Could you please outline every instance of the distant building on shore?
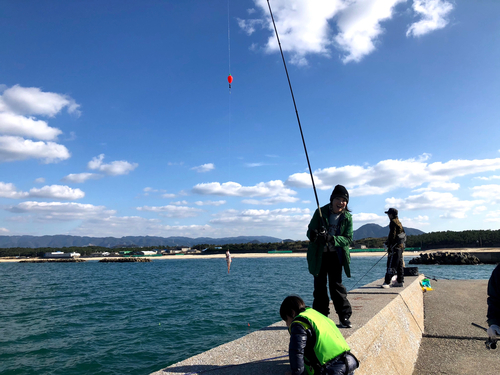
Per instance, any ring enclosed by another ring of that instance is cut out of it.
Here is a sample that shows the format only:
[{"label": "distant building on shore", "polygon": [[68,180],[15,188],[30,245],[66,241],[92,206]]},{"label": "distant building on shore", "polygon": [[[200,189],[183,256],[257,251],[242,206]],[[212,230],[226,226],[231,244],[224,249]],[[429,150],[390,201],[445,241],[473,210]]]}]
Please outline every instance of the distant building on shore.
[{"label": "distant building on shore", "polygon": [[44,254],[44,258],[79,258],[81,254],[79,253],[74,252],[70,253],[66,253],[59,251],[55,252],[46,253]]}]

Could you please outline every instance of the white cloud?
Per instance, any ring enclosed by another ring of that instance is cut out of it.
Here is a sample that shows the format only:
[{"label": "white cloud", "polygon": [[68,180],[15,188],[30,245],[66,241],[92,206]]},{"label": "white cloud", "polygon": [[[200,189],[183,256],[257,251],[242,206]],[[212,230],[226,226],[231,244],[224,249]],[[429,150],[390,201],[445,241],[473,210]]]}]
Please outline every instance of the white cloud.
[{"label": "white cloud", "polygon": [[435,30],[444,28],[448,23],[446,17],[454,7],[451,3],[445,0],[413,0],[413,11],[423,18],[419,21],[414,23],[408,28],[406,35],[409,36],[419,37]]},{"label": "white cloud", "polygon": [[483,213],[489,209],[485,206],[478,206],[474,208],[473,213],[474,215],[478,215]]},{"label": "white cloud", "polygon": [[[298,65],[306,65],[307,63],[305,56],[310,53],[317,53],[325,55],[329,55],[329,51],[328,47],[332,44],[329,22],[344,6],[343,0],[319,0],[315,1],[301,0],[275,0],[272,4],[273,13],[280,38],[282,49],[291,53],[291,62]],[[268,5],[266,0],[255,0],[256,5],[259,7],[265,16],[260,21],[265,23],[268,29],[271,33],[265,48],[267,52],[275,52],[279,50],[269,13]],[[239,25],[249,34],[255,31],[255,27],[259,25],[259,21],[253,19]]]},{"label": "white cloud", "polygon": [[486,215],[485,222],[500,222],[500,210],[496,210],[498,211],[491,211]]},{"label": "white cloud", "polygon": [[209,201],[196,201],[195,204],[199,206],[218,206],[226,204],[226,202],[225,200],[221,200],[215,201],[207,200]]},{"label": "white cloud", "polygon": [[114,161],[108,164],[103,164],[103,160],[105,156],[104,154],[100,154],[98,157],[94,157],[88,164],[88,168],[92,170],[97,170],[111,176],[125,175],[134,170],[139,165],[136,163],[130,163],[126,161]]},{"label": "white cloud", "polygon": [[29,193],[29,196],[35,198],[48,198],[57,199],[72,200],[84,198],[85,194],[82,190],[78,189],[73,189],[67,186],[59,185],[48,185],[39,189],[37,188],[32,188]]},{"label": "white cloud", "polygon": [[31,138],[36,138],[42,140],[52,140],[56,139],[58,135],[62,133],[62,131],[56,128],[49,127],[45,121],[34,119],[36,118],[22,116],[12,113],[4,113],[0,112],[0,133]]},{"label": "white cloud", "polygon": [[88,180],[91,179],[98,179],[104,176],[101,176],[103,175],[92,173],[81,173],[77,174],[70,174],[64,177],[62,180],[67,182],[76,183],[83,183]]},{"label": "white cloud", "polygon": [[351,61],[358,62],[364,57],[375,50],[374,42],[383,31],[380,25],[381,22],[392,18],[394,7],[398,4],[407,0],[357,0],[346,3],[348,6],[342,13],[338,21],[338,25],[340,32],[335,38],[335,41],[341,49],[347,53],[343,58],[343,62],[347,63]]},{"label": "white cloud", "polygon": [[186,205],[189,203],[185,200],[181,201],[173,202],[170,202],[170,204],[178,206],[185,205]]},{"label": "white cloud", "polygon": [[176,194],[168,193],[164,193],[166,194],[162,194],[162,198],[172,198],[176,197]]},{"label": "white cloud", "polygon": [[500,179],[500,176],[496,175],[488,177],[476,177],[473,179],[477,179],[487,181],[493,180]]},{"label": "white cloud", "polygon": [[66,186],[57,185],[45,186],[39,189],[37,188],[32,188],[29,192],[18,191],[12,183],[6,183],[0,182],[0,197],[7,198],[15,199],[28,198],[46,198],[70,200],[83,198],[85,195],[85,193],[79,189],[73,189]]},{"label": "white cloud", "polygon": [[31,158],[40,159],[45,163],[53,163],[70,158],[70,154],[68,150],[65,146],[52,142],[48,142],[27,140],[20,137],[8,136],[0,136],[0,162],[6,162],[30,159]]},{"label": "white cloud", "polygon": [[18,199],[23,198],[28,196],[28,193],[19,191],[16,188],[14,184],[10,183],[8,183],[0,182],[0,197],[5,198]]},{"label": "white cloud", "polygon": [[73,114],[80,115],[79,106],[73,99],[68,96],[50,92],[42,92],[39,88],[31,87],[23,87],[16,85],[5,90],[0,99],[0,111],[3,106],[8,112],[24,115],[42,115],[50,117],[54,117],[58,113],[64,108],[67,108],[68,112]]},{"label": "white cloud", "polygon": [[264,24],[264,21],[260,19],[254,19],[246,20],[238,18],[237,20],[239,26],[247,35],[251,35],[255,32],[257,28],[262,28]]},{"label": "white cloud", "polygon": [[45,183],[45,178],[41,177],[36,179],[35,178],[35,183]]},{"label": "white cloud", "polygon": [[195,170],[196,172],[201,173],[207,172],[212,170],[216,168],[215,167],[213,163],[208,163],[195,167],[191,168],[191,170]]},{"label": "white cloud", "polygon": [[[70,158],[70,152],[62,145],[52,142],[63,132],[59,129],[50,127],[47,123],[32,116],[37,115],[53,117],[66,107],[70,113],[79,115],[78,104],[68,96],[47,92],[43,92],[38,88],[27,88],[16,85],[10,88],[2,85],[0,92],[0,162],[8,162],[29,159],[40,159],[47,164]],[[42,141],[36,142],[26,138],[34,138]]]},{"label": "white cloud", "polygon": [[162,189],[156,189],[149,187],[147,187],[142,190],[146,193],[165,193],[166,191]]},{"label": "white cloud", "polygon": [[273,205],[283,203],[292,203],[296,202],[300,199],[299,198],[293,197],[286,195],[282,195],[284,196],[278,196],[264,199],[260,200],[252,199],[246,199],[242,200],[242,203],[246,204],[257,205]]},{"label": "white cloud", "polygon": [[14,206],[7,207],[6,210],[15,213],[28,213],[37,215],[38,220],[49,221],[83,220],[95,217],[101,217],[114,214],[115,210],[108,210],[103,206],[96,206],[89,204],[84,204],[72,202],[45,202],[27,201]]},{"label": "white cloud", "polygon": [[465,218],[467,212],[476,206],[485,203],[481,200],[468,201],[466,200],[461,200],[449,193],[429,192],[425,192],[419,195],[413,195],[403,199],[397,198],[387,198],[385,208],[395,207],[399,210],[438,210],[445,211],[445,214],[441,215],[442,218]]},{"label": "white cloud", "polygon": [[154,212],[159,213],[164,216],[170,217],[181,218],[195,217],[200,215],[200,213],[205,212],[201,209],[184,206],[167,205],[165,206],[149,206],[137,207],[137,210],[142,211]]},{"label": "white cloud", "polygon": [[278,236],[282,233],[295,233],[305,234],[307,230],[307,226],[311,218],[309,209],[290,208],[286,209],[266,210],[246,210],[240,211],[232,209],[217,213],[210,223],[216,226],[222,226],[226,229],[236,229],[241,233],[266,233],[270,235]]},{"label": "white cloud", "polygon": [[383,226],[387,225],[388,222],[387,215],[380,215],[372,213],[358,213],[352,215],[353,219],[353,223],[357,226],[359,226],[370,223],[374,223]]},{"label": "white cloud", "polygon": [[[398,188],[408,188],[413,189],[425,183],[430,183],[434,186],[449,189],[457,186],[449,183],[454,178],[466,175],[498,170],[500,169],[500,158],[476,160],[452,160],[445,162],[426,163],[429,155],[425,154],[417,159],[397,160],[383,160],[373,166],[360,166],[352,165],[341,167],[332,167],[318,170],[314,172],[315,184],[318,189],[329,190],[339,183],[347,187],[351,196],[382,194]],[[286,181],[286,185],[294,187],[310,188],[312,185],[309,173],[298,173],[290,176]]]},{"label": "white cloud", "polygon": [[258,167],[266,165],[265,164],[261,162],[257,162],[253,163],[245,163],[245,166],[251,168]]},{"label": "white cloud", "polygon": [[[107,216],[103,215],[89,218],[71,232],[74,235],[98,237],[105,237],[107,236],[120,237],[128,235],[135,235],[139,236],[146,235],[165,236],[164,227],[160,225],[158,219],[148,219],[136,216],[127,216],[119,217],[111,215]],[[172,235],[177,235],[172,231]]]},{"label": "white cloud", "polygon": [[[344,63],[357,62],[375,50],[377,40],[384,31],[381,24],[394,16],[396,6],[407,1],[405,0],[276,0],[271,4],[283,51],[291,53],[291,63],[299,65],[307,65],[307,56],[311,54],[330,56],[334,47],[345,53],[342,59]],[[420,35],[445,26],[447,22],[444,18],[453,8],[449,2],[442,0],[415,0],[413,8],[416,13],[422,17],[420,21],[413,24],[408,31],[409,35]],[[255,17],[248,19],[238,19],[239,26],[248,35],[252,35],[259,29],[266,29],[270,34],[265,49],[269,53],[278,51],[279,47],[275,35],[266,0],[253,0],[261,12],[261,17]]]},{"label": "white cloud", "polygon": [[476,186],[472,188],[473,191],[472,196],[476,198],[482,198],[494,204],[500,202],[500,185],[490,184],[492,185],[486,185]]},{"label": "white cloud", "polygon": [[[407,3],[407,0],[274,0],[271,4],[283,51],[289,52],[291,64],[308,65],[308,55],[317,54],[329,57],[335,47],[343,53],[342,59],[344,63],[353,62],[358,62],[375,50],[378,39],[383,33],[382,23],[392,19],[395,13],[395,9],[398,4]],[[444,27],[448,24],[446,17],[453,8],[452,4],[445,0],[413,0],[413,10],[421,19],[410,26],[407,32],[407,36],[419,36]],[[260,12],[260,17],[253,11],[248,19],[238,19],[238,25],[249,36],[262,29],[270,34],[264,49],[268,53],[276,53],[279,49],[266,0],[253,0]],[[252,43],[251,50],[257,50],[256,43]]]},{"label": "white cloud", "polygon": [[1,227],[0,229],[0,233],[9,233],[10,231],[6,228]]},{"label": "white cloud", "polygon": [[431,182],[426,188],[422,188],[413,190],[413,192],[436,191],[434,190],[450,191],[454,191],[459,189],[460,188],[460,184],[456,183],[446,182],[441,182],[437,181],[439,182]]},{"label": "white cloud", "polygon": [[192,190],[194,194],[227,196],[248,197],[286,197],[297,194],[296,192],[284,186],[283,182],[279,180],[272,181],[258,183],[257,185],[245,187],[235,182],[228,182],[221,184],[217,182],[197,184]]}]

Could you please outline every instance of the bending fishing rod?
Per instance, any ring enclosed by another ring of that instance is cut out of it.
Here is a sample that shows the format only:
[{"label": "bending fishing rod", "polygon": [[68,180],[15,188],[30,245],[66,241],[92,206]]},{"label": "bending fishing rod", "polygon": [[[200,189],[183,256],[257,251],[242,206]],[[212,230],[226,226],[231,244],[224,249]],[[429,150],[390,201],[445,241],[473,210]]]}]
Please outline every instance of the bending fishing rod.
[{"label": "bending fishing rod", "polygon": [[351,287],[348,292],[349,292],[354,289],[354,288],[369,272],[384,258],[387,254],[387,252],[385,252],[383,256],[365,273],[354,285],[354,286]]},{"label": "bending fishing rod", "polygon": [[312,184],[317,205],[319,214],[325,228],[326,230],[326,224],[321,212],[320,206],[318,198],[315,184],[311,167],[304,137],[298,112],[294,96],[292,87],[287,68],[286,63],[282,49],[277,29],[272,11],[269,0],[267,0],[268,5],[275,33],[281,54],[291,94],[299,127],[300,132],[307,162],[311,178]]}]

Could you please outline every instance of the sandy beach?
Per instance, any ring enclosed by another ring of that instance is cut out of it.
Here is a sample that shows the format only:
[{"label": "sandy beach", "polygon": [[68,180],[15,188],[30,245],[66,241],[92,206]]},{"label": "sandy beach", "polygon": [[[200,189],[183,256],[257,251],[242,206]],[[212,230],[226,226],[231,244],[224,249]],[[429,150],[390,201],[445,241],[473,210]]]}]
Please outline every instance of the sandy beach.
[{"label": "sandy beach", "polygon": [[[450,248],[448,249],[430,249],[422,251],[407,251],[403,254],[406,256],[416,256],[422,253],[440,252],[500,252],[500,248]],[[243,258],[274,258],[297,257],[306,257],[306,252],[301,252],[299,253],[237,253],[231,254],[232,259]],[[190,255],[169,255],[163,256],[145,257],[154,260],[168,260],[191,259],[225,259],[225,254],[210,254],[204,255],[196,254]],[[351,257],[381,257],[385,254],[382,252],[351,252]],[[18,262],[27,259],[7,258],[0,258],[0,262]],[[104,258],[100,257],[81,257],[79,258],[88,261],[98,261]],[[32,259],[44,259],[42,258],[29,258]]]},{"label": "sandy beach", "polygon": [[[301,252],[299,253],[277,253],[273,254],[265,253],[237,253],[231,254],[232,259],[243,258],[274,258],[297,257],[306,257],[306,252]],[[142,258],[149,258],[153,260],[168,260],[191,259],[221,259],[225,260],[225,254],[210,254],[204,255],[196,254],[190,255],[173,255],[146,257]],[[383,252],[367,252],[365,253],[351,253],[351,256],[382,256]],[[17,262],[28,259],[7,258],[0,258],[0,262]],[[98,261],[105,258],[101,257],[80,257],[79,259],[90,261]],[[45,259],[43,258],[30,258],[31,260],[36,259]]]}]

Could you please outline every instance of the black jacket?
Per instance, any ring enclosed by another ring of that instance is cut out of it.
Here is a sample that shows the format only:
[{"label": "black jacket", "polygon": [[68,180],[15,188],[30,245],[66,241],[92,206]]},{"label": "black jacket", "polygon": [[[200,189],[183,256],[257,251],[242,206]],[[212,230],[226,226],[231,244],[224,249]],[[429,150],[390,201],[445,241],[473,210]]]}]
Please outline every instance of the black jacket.
[{"label": "black jacket", "polygon": [[[290,326],[290,332],[291,336],[289,346],[289,359],[292,371],[292,375],[299,375],[306,374],[304,363],[304,355],[306,351],[307,341],[312,342],[312,333],[310,329],[305,329],[301,324],[295,323]],[[314,349],[308,347],[307,350]]]},{"label": "black jacket", "polygon": [[487,321],[489,326],[494,325],[500,326],[500,263],[493,271],[488,283],[488,287],[487,291],[488,295],[487,302],[488,307],[487,312]]}]

